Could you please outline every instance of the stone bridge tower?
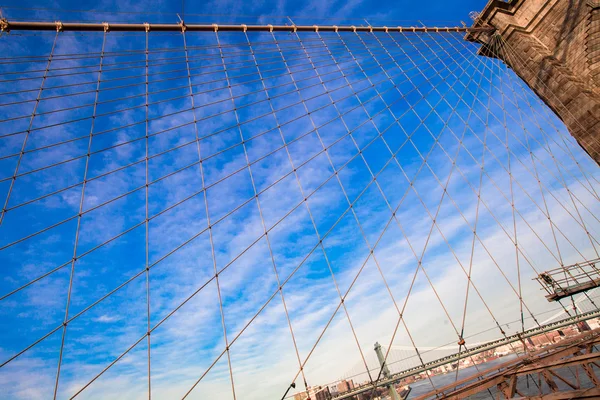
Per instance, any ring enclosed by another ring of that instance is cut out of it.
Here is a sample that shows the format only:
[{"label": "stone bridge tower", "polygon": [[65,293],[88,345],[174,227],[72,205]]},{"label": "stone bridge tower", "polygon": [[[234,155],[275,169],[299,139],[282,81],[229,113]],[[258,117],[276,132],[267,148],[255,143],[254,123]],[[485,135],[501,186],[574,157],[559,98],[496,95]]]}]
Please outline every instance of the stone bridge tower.
[{"label": "stone bridge tower", "polygon": [[491,54],[482,49],[481,54],[502,58],[563,121],[571,133],[590,156],[600,163],[600,0],[490,0],[474,23],[475,27],[490,26],[495,28],[495,33],[474,33],[467,35],[467,39],[485,44],[493,44],[493,34],[500,34],[514,52],[500,52],[499,56]]}]

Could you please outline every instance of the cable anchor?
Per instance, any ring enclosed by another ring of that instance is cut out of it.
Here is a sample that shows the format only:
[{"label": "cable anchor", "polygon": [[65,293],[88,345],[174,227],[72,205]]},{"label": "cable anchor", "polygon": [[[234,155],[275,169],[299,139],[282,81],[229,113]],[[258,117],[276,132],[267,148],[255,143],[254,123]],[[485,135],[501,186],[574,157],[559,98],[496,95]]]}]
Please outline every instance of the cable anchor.
[{"label": "cable anchor", "polygon": [[6,18],[2,18],[1,20],[0,18],[0,31],[3,32],[9,32],[10,30],[10,26],[7,19]]}]

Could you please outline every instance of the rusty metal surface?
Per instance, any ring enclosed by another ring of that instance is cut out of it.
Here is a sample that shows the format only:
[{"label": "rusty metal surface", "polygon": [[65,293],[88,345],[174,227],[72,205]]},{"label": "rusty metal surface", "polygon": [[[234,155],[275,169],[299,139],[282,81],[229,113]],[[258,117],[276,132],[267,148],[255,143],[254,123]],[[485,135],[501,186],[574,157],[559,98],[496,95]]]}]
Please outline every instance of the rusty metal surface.
[{"label": "rusty metal surface", "polygon": [[[600,384],[592,365],[597,367],[600,360],[600,353],[596,352],[594,346],[600,342],[600,328],[593,331],[588,331],[533,352],[521,356],[517,358],[420,396],[415,399],[422,400],[433,397],[448,399],[462,399],[495,388],[502,398],[549,398],[556,399],[571,398],[575,396],[592,397],[596,395]],[[545,384],[551,393],[544,393],[543,385],[539,386],[540,392],[539,396],[531,397],[519,392],[517,388],[518,379],[534,375]],[[592,388],[583,388],[579,378],[575,381],[570,377],[564,376],[564,372],[568,367],[577,369],[577,377],[579,377],[579,369],[585,374],[593,386]],[[573,391],[560,391],[557,381],[566,384]]]}]

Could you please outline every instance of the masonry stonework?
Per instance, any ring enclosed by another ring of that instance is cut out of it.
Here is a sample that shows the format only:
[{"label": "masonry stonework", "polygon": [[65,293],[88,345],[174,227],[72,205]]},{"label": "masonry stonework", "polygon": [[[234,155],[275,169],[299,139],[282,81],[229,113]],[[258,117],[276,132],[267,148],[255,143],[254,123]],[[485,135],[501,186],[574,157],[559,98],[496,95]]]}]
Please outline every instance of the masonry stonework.
[{"label": "masonry stonework", "polygon": [[468,34],[466,39],[493,46],[497,43],[494,35],[501,35],[507,45],[504,50],[493,54],[488,51],[481,51],[485,54],[502,58],[563,121],[571,133],[588,154],[600,164],[600,0],[490,0],[475,22],[474,27],[491,26],[495,28],[494,32],[481,32]]}]

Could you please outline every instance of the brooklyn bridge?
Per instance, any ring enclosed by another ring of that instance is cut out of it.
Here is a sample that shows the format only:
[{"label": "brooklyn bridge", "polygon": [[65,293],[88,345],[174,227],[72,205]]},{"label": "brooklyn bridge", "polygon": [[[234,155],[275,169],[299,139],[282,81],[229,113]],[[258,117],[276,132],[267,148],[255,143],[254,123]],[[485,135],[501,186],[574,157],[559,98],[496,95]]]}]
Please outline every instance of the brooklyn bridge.
[{"label": "brooklyn bridge", "polygon": [[[0,7],[0,389],[6,399],[220,399],[369,400],[494,398],[563,399],[600,397],[600,194],[600,2],[595,0],[491,0],[454,23],[396,22],[374,2],[306,3],[302,16],[277,15],[285,1],[243,5],[235,0],[197,5],[164,1],[164,9],[129,2],[112,10],[86,10],[67,0],[57,9],[19,4]],[[359,5],[375,10],[364,19],[350,10]],[[245,15],[237,8],[261,6],[261,15]],[[410,8],[425,14],[429,3]]]}]

